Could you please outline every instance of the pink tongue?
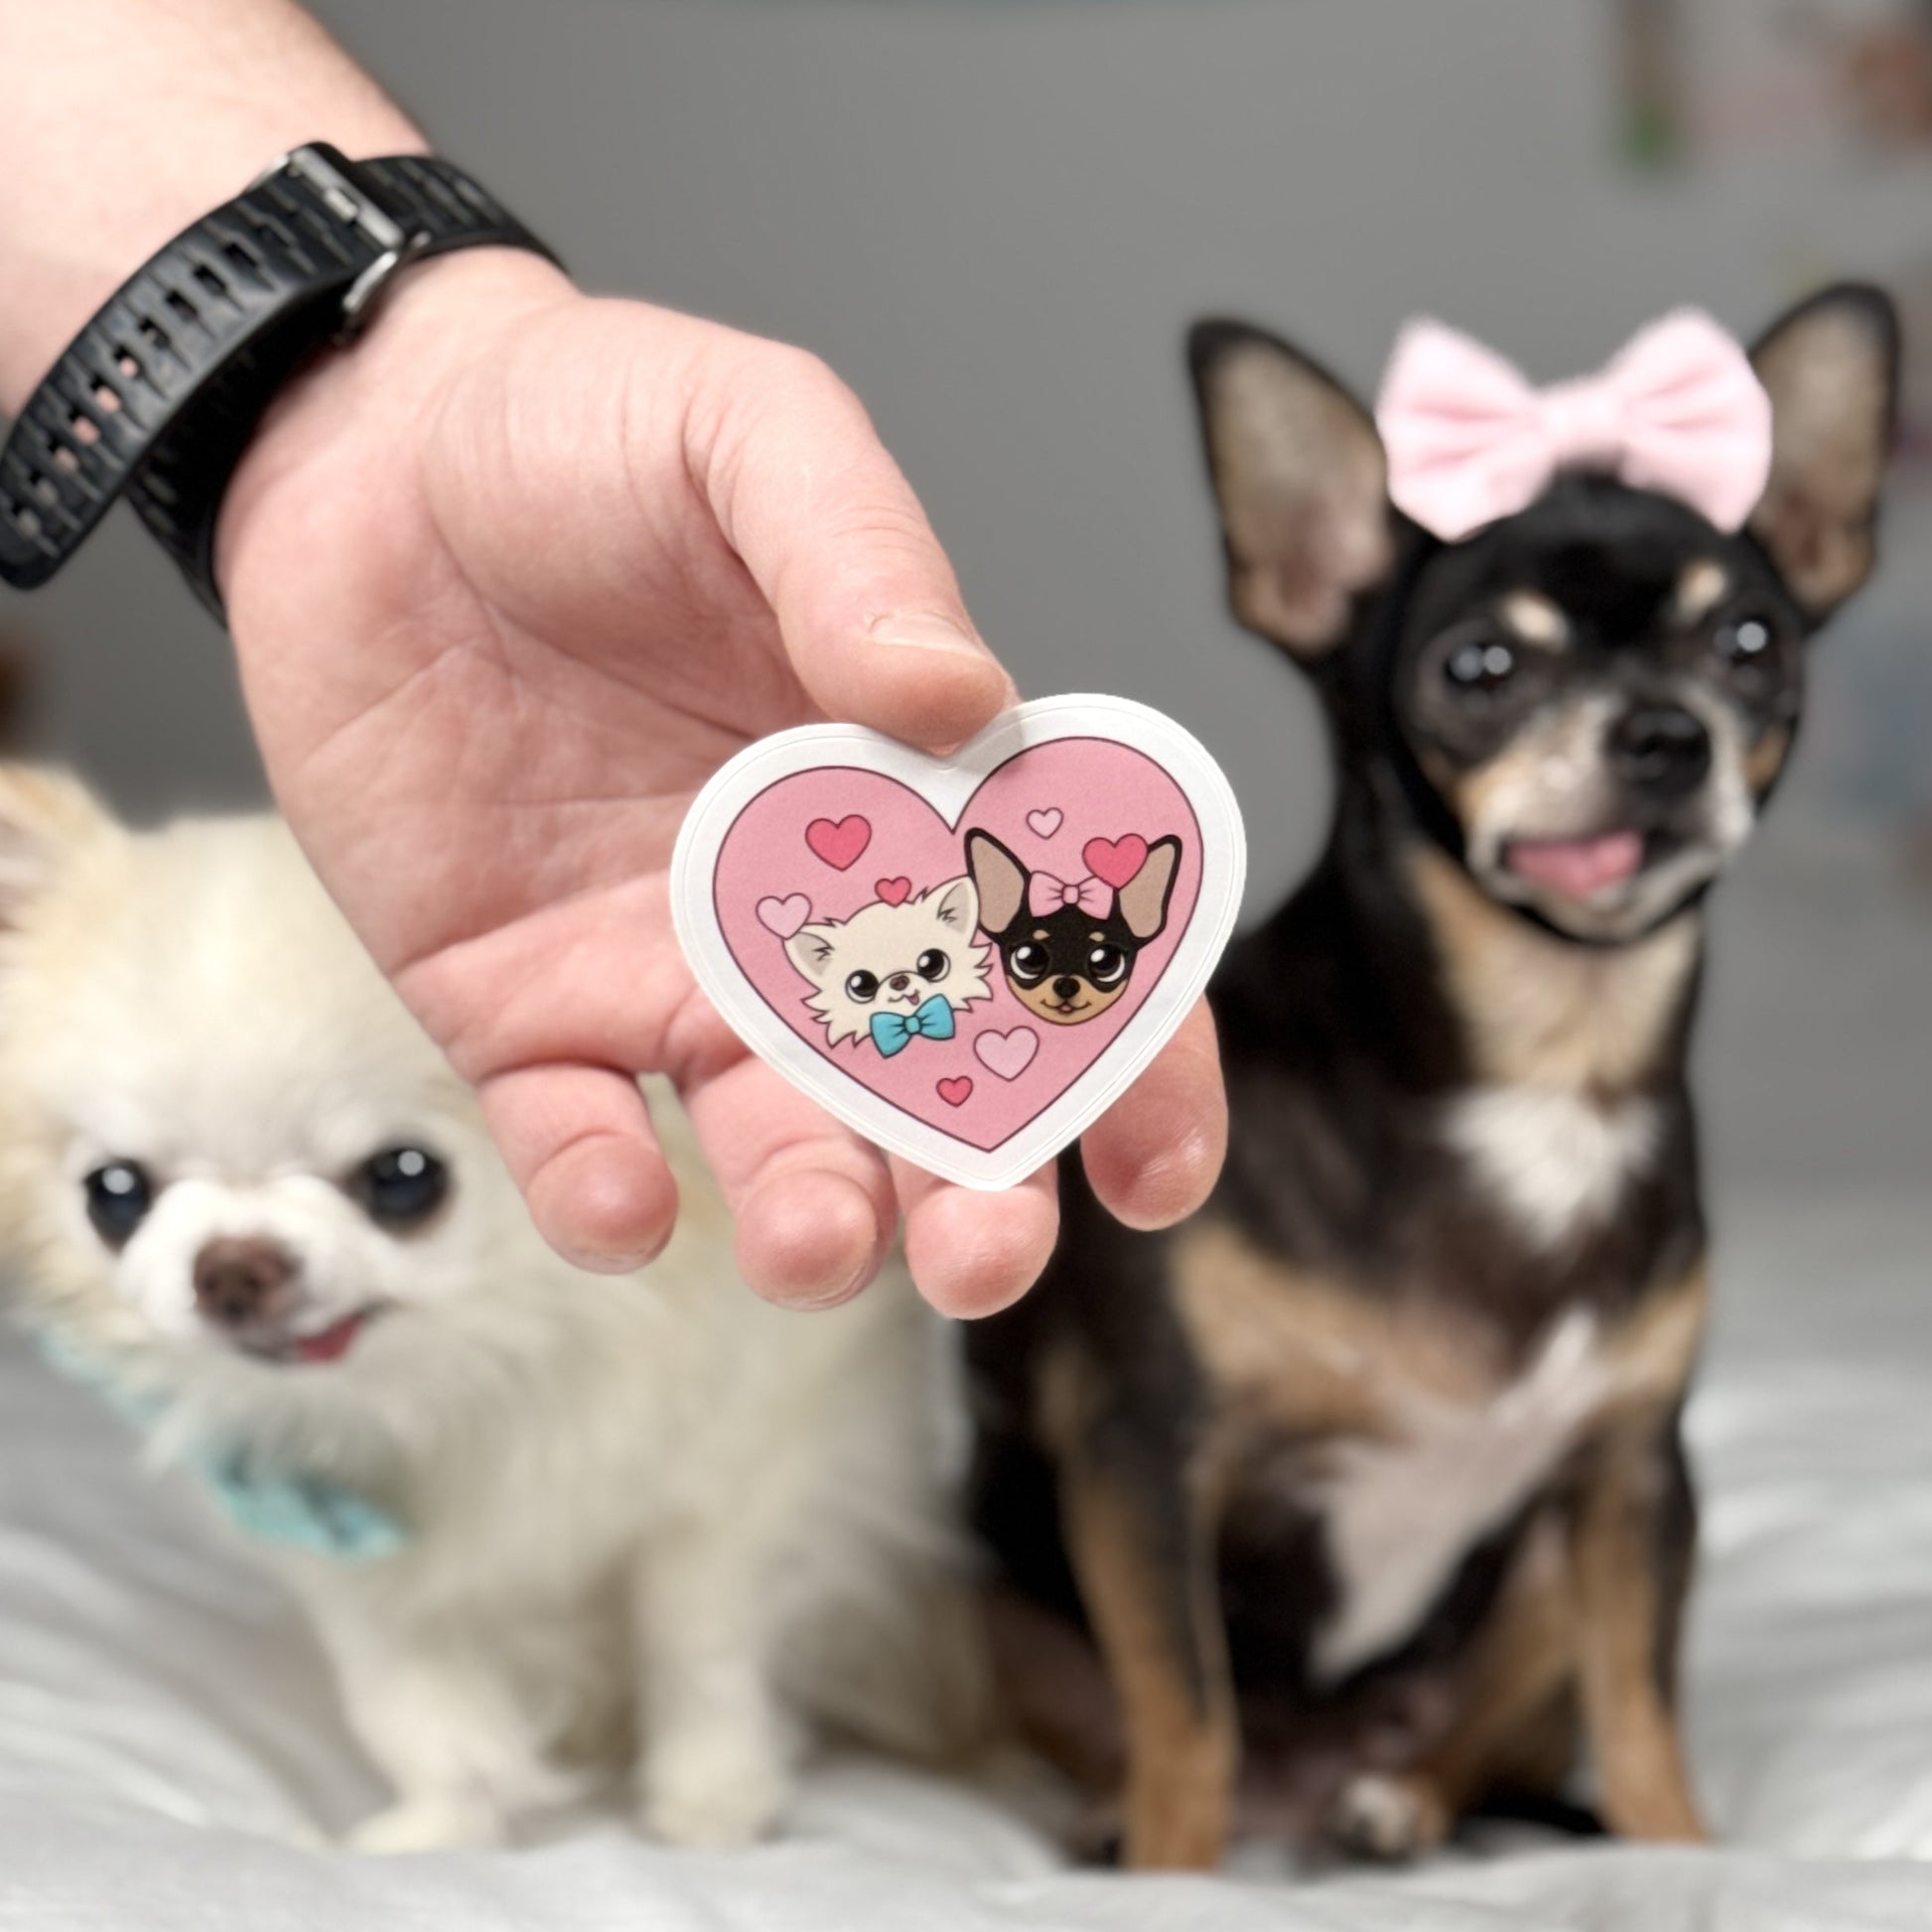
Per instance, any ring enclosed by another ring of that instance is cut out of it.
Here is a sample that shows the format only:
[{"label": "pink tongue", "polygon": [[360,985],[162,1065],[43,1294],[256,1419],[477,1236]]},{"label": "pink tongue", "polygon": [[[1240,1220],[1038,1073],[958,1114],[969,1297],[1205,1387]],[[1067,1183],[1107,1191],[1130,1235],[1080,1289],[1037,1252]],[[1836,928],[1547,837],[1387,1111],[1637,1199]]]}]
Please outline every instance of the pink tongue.
[{"label": "pink tongue", "polygon": [[298,1360],[305,1362],[320,1362],[333,1361],[345,1354],[357,1335],[363,1316],[358,1311],[321,1332],[297,1338],[290,1350]]},{"label": "pink tongue", "polygon": [[1519,878],[1575,898],[1587,898],[1607,888],[1624,882],[1638,872],[1643,856],[1643,838],[1634,831],[1618,831],[1587,839],[1514,842],[1507,849],[1506,864]]}]

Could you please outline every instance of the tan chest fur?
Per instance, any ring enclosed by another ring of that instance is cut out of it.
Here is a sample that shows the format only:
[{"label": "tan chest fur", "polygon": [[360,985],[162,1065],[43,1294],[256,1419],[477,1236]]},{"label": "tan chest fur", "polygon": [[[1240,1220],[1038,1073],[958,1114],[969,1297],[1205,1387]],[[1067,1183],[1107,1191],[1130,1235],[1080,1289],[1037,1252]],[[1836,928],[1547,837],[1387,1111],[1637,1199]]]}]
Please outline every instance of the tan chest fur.
[{"label": "tan chest fur", "polygon": [[1316,1638],[1316,1674],[1332,1678],[1392,1647],[1411,1632],[1473,1544],[1506,1522],[1589,1440],[1620,1422],[1673,1406],[1688,1382],[1705,1322],[1706,1281],[1702,1267],[1645,1297],[1631,1315],[1611,1322],[1581,1307],[1558,1311],[1526,1347],[1512,1349],[1499,1328],[1434,1295],[1376,1297],[1289,1270],[1222,1224],[1191,1227],[1175,1241],[1175,1298],[1194,1352],[1216,1391],[1215,1479],[1232,1491],[1257,1478],[1279,1482],[1283,1443],[1297,1445],[1293,1478],[1301,1500],[1322,1516],[1338,1589],[1336,1608]]},{"label": "tan chest fur", "polygon": [[1532,1250],[1553,1253],[1608,1220],[1659,1153],[1660,1111],[1643,1084],[1667,1049],[1700,955],[1701,933],[1696,914],[1688,914],[1632,945],[1598,949],[1554,939],[1487,899],[1458,868],[1433,849],[1419,848],[1410,861],[1414,885],[1434,936],[1449,1003],[1461,1020],[1470,1083],[1444,1104],[1438,1125],[1442,1143],[1464,1161],[1472,1185],[1494,1203]]},{"label": "tan chest fur", "polygon": [[1702,941],[1696,915],[1682,916],[1641,941],[1613,948],[1587,947],[1550,937],[1490,900],[1447,857],[1431,848],[1417,847],[1411,873],[1440,952],[1451,1002],[1461,1018],[1477,1078],[1489,1085],[1617,1095],[1635,1083],[1653,1062],[1677,1014]]}]

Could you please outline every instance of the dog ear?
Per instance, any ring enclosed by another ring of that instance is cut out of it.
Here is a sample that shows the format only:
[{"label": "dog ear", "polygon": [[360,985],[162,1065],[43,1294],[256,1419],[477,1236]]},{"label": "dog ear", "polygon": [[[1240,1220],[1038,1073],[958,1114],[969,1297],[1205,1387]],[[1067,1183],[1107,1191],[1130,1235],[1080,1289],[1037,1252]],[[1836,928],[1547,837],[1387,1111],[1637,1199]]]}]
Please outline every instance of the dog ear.
[{"label": "dog ear", "polygon": [[1751,350],[1751,361],[1773,404],[1773,454],[1769,482],[1748,525],[1802,608],[1820,620],[1863,582],[1874,563],[1877,500],[1893,434],[1899,357],[1899,326],[1894,305],[1882,291],[1868,285],[1839,284],[1813,296],[1775,323]]},{"label": "dog ear", "polygon": [[1167,836],[1152,845],[1139,871],[1117,893],[1116,910],[1132,934],[1144,944],[1163,929],[1180,856],[1180,844],[1176,837]]},{"label": "dog ear", "polygon": [[1394,556],[1383,448],[1370,414],[1321,368],[1276,338],[1242,324],[1218,321],[1200,323],[1189,333],[1188,349],[1211,481],[1219,508],[1228,565],[1230,605],[1239,621],[1305,659],[1319,656],[1345,635],[1355,597],[1385,577]]},{"label": "dog ear", "polygon": [[115,819],[78,779],[61,770],[18,763],[0,763],[0,928],[15,926],[23,909],[55,881],[73,853],[118,829]]},{"label": "dog ear", "polygon": [[1017,858],[993,836],[977,829],[968,832],[966,842],[969,876],[978,897],[978,925],[989,934],[1004,932],[1015,922],[1025,903],[1030,874]]},{"label": "dog ear", "polygon": [[826,925],[805,925],[784,942],[786,954],[796,969],[816,986],[823,986],[823,974],[835,951],[834,929]]},{"label": "dog ear", "polygon": [[930,891],[924,897],[938,897],[933,914],[940,923],[964,936],[972,934],[979,922],[979,902],[977,891],[970,876],[963,876]]}]

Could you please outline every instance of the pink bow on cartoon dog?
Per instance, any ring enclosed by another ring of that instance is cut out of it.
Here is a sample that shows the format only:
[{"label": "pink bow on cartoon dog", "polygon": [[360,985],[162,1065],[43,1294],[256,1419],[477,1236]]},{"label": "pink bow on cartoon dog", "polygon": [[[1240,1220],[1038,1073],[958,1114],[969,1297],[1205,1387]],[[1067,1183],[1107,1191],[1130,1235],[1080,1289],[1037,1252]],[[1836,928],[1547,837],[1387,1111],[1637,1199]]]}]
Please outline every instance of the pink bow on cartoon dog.
[{"label": "pink bow on cartoon dog", "polygon": [[1028,887],[1029,911],[1035,917],[1044,917],[1067,905],[1076,905],[1095,918],[1106,918],[1113,908],[1114,890],[1096,877],[1089,876],[1076,883],[1064,882],[1042,872],[1031,874]]},{"label": "pink bow on cartoon dog", "polygon": [[1423,527],[1449,543],[1529,505],[1563,468],[1592,469],[1687,502],[1723,531],[1737,529],[1762,495],[1771,463],[1771,406],[1741,346],[1706,314],[1685,308],[1643,329],[1600,372],[1538,390],[1508,361],[1465,335],[1432,321],[1413,322],[1402,333],[1384,379],[1375,417],[1388,455],[1390,500]]}]

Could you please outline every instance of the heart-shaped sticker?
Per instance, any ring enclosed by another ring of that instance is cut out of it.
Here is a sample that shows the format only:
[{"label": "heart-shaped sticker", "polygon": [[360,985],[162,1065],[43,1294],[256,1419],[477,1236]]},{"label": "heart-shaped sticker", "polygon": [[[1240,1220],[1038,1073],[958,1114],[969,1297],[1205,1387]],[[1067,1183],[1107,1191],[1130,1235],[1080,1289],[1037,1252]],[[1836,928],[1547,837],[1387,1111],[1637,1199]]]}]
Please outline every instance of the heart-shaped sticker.
[{"label": "heart-shaped sticker", "polygon": [[703,989],[748,1044],[830,1111],[876,1143],[946,1178],[987,1190],[1015,1185],[1078,1136],[1144,1068],[1192,1006],[1229,936],[1240,900],[1246,858],[1238,807],[1222,774],[1197,740],[1159,713],[1118,698],[1065,696],[1017,707],[948,759],[933,759],[859,727],[825,724],[784,733],[751,747],[714,775],[687,815],[673,859],[673,909],[680,938]]}]

